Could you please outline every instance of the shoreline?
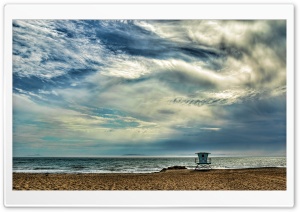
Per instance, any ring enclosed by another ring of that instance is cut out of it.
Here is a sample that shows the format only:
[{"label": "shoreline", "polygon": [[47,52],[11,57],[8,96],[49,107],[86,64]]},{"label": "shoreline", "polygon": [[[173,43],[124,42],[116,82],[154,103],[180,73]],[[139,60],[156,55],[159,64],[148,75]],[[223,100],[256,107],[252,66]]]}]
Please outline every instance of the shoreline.
[{"label": "shoreline", "polygon": [[[164,168],[159,171],[149,172],[75,172],[77,171],[71,172],[28,172],[14,171],[11,173],[16,174],[151,174],[163,172],[163,171]],[[237,168],[212,168],[208,170],[244,170],[263,169],[286,169],[286,167],[279,167],[273,166],[275,167],[255,167]],[[194,169],[196,168],[187,168],[183,170],[187,170],[192,171],[198,171]]]},{"label": "shoreline", "polygon": [[13,172],[13,190],[286,190],[286,168],[281,168],[268,167],[264,168],[227,169],[196,170],[184,169],[166,170],[162,172],[148,173],[61,173],[19,173]]}]

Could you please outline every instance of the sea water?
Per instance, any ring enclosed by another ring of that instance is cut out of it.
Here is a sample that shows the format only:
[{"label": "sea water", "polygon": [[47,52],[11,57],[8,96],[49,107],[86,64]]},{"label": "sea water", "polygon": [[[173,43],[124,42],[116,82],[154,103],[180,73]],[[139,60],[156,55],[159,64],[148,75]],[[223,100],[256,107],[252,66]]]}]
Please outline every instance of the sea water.
[{"label": "sea water", "polygon": [[[64,158],[52,157],[15,157],[13,160],[13,172],[30,173],[147,173],[158,172],[165,168],[173,166],[184,166],[189,169],[193,169],[196,167],[195,158],[187,157],[119,157],[79,158],[70,158],[62,157]],[[286,167],[286,157],[213,157],[211,160],[211,169],[239,169],[250,168],[273,167]]]}]

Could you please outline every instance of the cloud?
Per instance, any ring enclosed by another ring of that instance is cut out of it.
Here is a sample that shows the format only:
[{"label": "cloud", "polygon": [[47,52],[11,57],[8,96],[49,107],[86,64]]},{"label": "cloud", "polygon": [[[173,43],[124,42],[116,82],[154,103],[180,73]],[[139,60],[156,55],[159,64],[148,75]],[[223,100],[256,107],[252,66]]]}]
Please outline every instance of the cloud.
[{"label": "cloud", "polygon": [[206,127],[202,128],[199,129],[203,130],[214,131],[218,131],[222,129],[220,128],[211,128]]},{"label": "cloud", "polygon": [[[249,72],[249,78],[245,79],[243,84],[253,87],[262,87],[278,85],[284,85],[286,57],[286,21],[227,21],[218,20],[204,21],[190,21],[167,22],[153,22],[141,25],[162,37],[180,43],[186,43],[201,47],[204,46],[211,49],[218,50],[219,54],[225,56],[217,63],[221,62],[222,72],[230,74],[239,73],[239,69],[243,71],[243,67],[247,66]],[[151,25],[151,27],[146,26]]]},{"label": "cloud", "polygon": [[67,146],[74,142],[74,145],[79,142],[81,146],[86,146],[86,140],[90,140],[90,142],[99,143],[111,142],[115,144],[119,143],[139,141],[150,141],[158,135],[162,135],[166,132],[160,132],[155,123],[147,122],[131,117],[108,114],[104,116],[105,114],[98,115],[96,114],[80,112],[74,110],[55,107],[39,105],[35,103],[25,96],[14,94],[14,121],[15,125],[14,132],[16,140],[15,144],[17,145],[19,138],[24,143],[24,139],[29,138],[27,142],[32,145],[42,145],[45,137],[55,137],[70,143]]},{"label": "cloud", "polygon": [[[111,154],[114,150],[125,151],[136,148],[152,154],[163,154],[163,152],[191,151],[198,146],[207,146],[208,150],[228,151],[233,147],[245,152],[248,147],[259,150],[263,148],[271,149],[268,145],[274,144],[273,151],[282,152],[285,147],[286,75],[286,22],[273,20],[239,21],[203,20],[160,21],[156,20],[116,20],[112,21],[88,20],[14,20],[13,26],[14,143],[19,155],[23,148],[30,152],[30,148],[37,148],[46,154],[48,148],[50,153],[58,146],[71,154],[82,148],[86,155],[96,152],[95,147],[102,154]],[[273,135],[271,128],[277,132]]]}]

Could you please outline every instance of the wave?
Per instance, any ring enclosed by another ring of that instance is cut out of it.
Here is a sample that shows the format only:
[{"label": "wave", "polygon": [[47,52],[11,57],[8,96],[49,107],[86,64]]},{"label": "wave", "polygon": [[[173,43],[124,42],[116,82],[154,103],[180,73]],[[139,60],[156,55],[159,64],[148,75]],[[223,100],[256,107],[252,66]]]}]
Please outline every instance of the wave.
[{"label": "wave", "polygon": [[74,165],[70,167],[73,169],[78,170],[87,168],[89,167],[78,165]]},{"label": "wave", "polygon": [[33,170],[55,170],[55,168],[43,167],[39,167],[37,168],[33,168]]}]

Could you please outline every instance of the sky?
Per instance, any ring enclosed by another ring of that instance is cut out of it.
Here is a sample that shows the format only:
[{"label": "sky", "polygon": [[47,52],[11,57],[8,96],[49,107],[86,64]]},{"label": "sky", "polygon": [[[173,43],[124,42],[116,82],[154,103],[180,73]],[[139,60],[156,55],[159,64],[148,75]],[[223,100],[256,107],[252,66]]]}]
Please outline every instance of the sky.
[{"label": "sky", "polygon": [[205,151],[210,152],[214,156],[286,156],[286,22],[281,20],[113,20],[13,20],[13,156],[84,157],[136,155],[155,156],[195,156],[194,152]]}]

